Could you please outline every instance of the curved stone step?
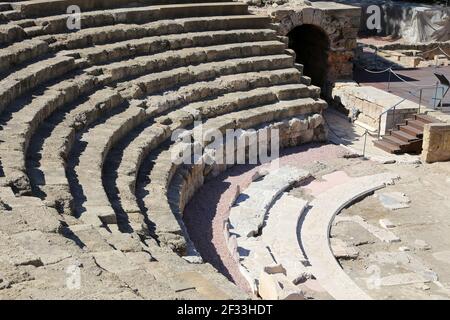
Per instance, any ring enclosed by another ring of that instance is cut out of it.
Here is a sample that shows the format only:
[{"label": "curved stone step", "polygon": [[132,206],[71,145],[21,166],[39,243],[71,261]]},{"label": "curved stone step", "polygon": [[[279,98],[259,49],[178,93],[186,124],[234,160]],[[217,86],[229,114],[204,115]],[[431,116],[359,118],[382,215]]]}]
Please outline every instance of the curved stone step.
[{"label": "curved stone step", "polygon": [[[143,24],[159,20],[176,19],[194,17],[199,17],[218,16],[246,15],[248,10],[243,6],[239,6],[235,3],[226,5],[218,3],[192,4],[184,4],[160,6],[139,7],[86,12],[81,15],[80,20],[81,29],[111,25],[132,21],[136,24]],[[39,31],[33,31],[34,34],[39,35],[61,33],[72,31],[67,29],[67,22],[70,16],[65,14],[35,19],[35,23]],[[270,21],[268,17],[261,17],[257,19],[253,21],[259,21],[267,27]],[[16,16],[12,16],[10,20],[18,20]],[[27,28],[24,28],[25,32],[27,32]],[[26,18],[22,16],[22,19]]]},{"label": "curved stone step", "polygon": [[[165,245],[180,253],[185,252],[187,243],[182,236],[184,227],[178,221],[182,218],[176,216],[169,202],[168,195],[168,188],[177,169],[178,165],[172,161],[171,154],[178,154],[173,150],[170,151],[161,153],[154,162],[154,165],[148,176],[149,184],[145,186],[146,194],[142,201],[145,205],[145,210],[153,226],[155,235],[163,245]],[[266,105],[248,110],[238,111],[214,118],[206,121],[203,126],[203,132],[209,132],[216,129],[224,135],[226,129],[244,129],[253,128],[263,124],[268,123],[298,115],[302,115],[317,112],[325,106],[323,102],[308,98],[289,101],[283,101],[273,104]],[[198,187],[203,184],[203,180],[200,179],[195,186]],[[199,143],[204,146],[208,145],[208,141],[204,140]],[[181,144],[176,144],[171,148],[180,148]]]},{"label": "curved stone step", "polygon": [[0,114],[16,99],[27,92],[28,92],[39,85],[61,76],[76,68],[75,59],[70,57],[54,57],[30,65],[16,72],[11,74],[2,80],[0,82]]},{"label": "curved stone step", "polygon": [[357,299],[370,299],[369,295],[356,285],[354,281],[348,276],[337,261],[330,247],[330,238],[329,234],[332,223],[335,217],[340,211],[353,202],[378,190],[393,182],[400,177],[391,173],[382,173],[375,175],[352,179],[352,181],[338,186],[328,190],[324,193],[318,195],[310,204],[312,208],[307,213],[301,227],[300,232],[301,244],[311,266],[311,272],[317,279],[325,290],[336,299],[354,300]]},{"label": "curved stone step", "polygon": [[255,237],[259,235],[270,208],[281,194],[296,183],[306,179],[311,175],[308,172],[294,167],[284,166],[267,175],[260,181],[252,182],[248,188],[236,199],[235,206],[231,207],[229,218],[231,232],[244,239],[251,237]]},{"label": "curved stone step", "polygon": [[[41,155],[40,166],[35,168],[33,181],[35,186],[37,186],[47,195],[45,197],[47,205],[62,208],[66,213],[70,213],[72,206],[71,200],[65,168],[68,157],[76,138],[76,133],[82,130],[95,122],[98,118],[114,109],[124,105],[125,101],[117,92],[109,88],[97,91],[91,95],[87,101],[73,109],[65,115],[63,120],[55,125],[51,131],[51,135],[44,141],[40,154]],[[66,189],[66,195],[62,192]]]},{"label": "curved stone step", "polygon": [[[84,122],[80,123],[80,119],[86,118],[86,115],[89,110],[90,104],[88,103],[85,107],[81,107],[80,111],[74,110],[73,113],[73,117],[69,114],[65,121],[69,123],[69,125],[61,125],[67,127],[66,129],[60,129],[67,131],[67,135],[61,135],[61,132],[59,133],[58,138],[64,138],[62,141],[63,145],[58,148],[62,152],[61,157],[63,158],[67,157],[68,152],[70,151],[70,147],[73,143],[66,143],[67,140],[71,141],[74,140],[69,138],[73,134],[75,127],[75,122],[77,122],[79,127],[85,126],[93,121],[94,119],[88,123]],[[53,146],[57,146],[61,144],[59,144],[53,141],[49,144]],[[100,112],[94,112],[93,114],[98,116]],[[101,108],[103,111],[109,108]],[[49,168],[54,166],[43,166]],[[70,131],[67,128],[72,128]],[[63,146],[66,150],[63,151]],[[153,74],[156,76],[159,74]],[[99,111],[98,109],[94,111]]]},{"label": "curved stone step", "polygon": [[73,33],[60,34],[38,37],[37,39],[44,40],[50,42],[50,48],[57,51],[79,49],[90,46],[99,45],[147,37],[151,37],[162,36],[172,34],[221,31],[240,30],[266,30],[267,28],[260,21],[258,16],[245,15],[243,16],[229,16],[197,17],[180,19],[162,20],[144,24],[120,24],[108,26],[85,28]]},{"label": "curved stone step", "polygon": [[[28,117],[33,113],[32,121],[38,120],[42,121],[41,116],[46,115],[46,117],[64,102],[69,102],[82,93],[77,87],[73,88],[73,83],[67,83],[61,83],[61,86],[56,85],[55,90],[57,91],[56,98],[56,106],[54,103],[38,105],[41,108],[36,108],[34,101],[28,105],[32,110],[29,114],[27,109],[23,108],[22,113]],[[270,64],[269,61],[276,62],[276,65],[281,67],[288,66],[292,61],[289,56],[273,57],[267,56],[255,58],[253,64],[251,58],[239,59],[231,60],[242,67],[244,73],[248,67],[248,71],[257,71],[265,68],[268,69],[273,68],[273,64]],[[11,172],[9,180],[13,184],[19,189],[29,190],[29,186],[28,179],[24,173],[22,160],[23,158],[20,153],[17,157],[13,155],[8,156],[11,160]],[[22,153],[25,154],[30,137],[38,123],[32,122],[33,126],[33,130],[28,130],[29,128],[21,126],[25,134],[26,139],[24,144],[15,145],[14,150],[23,151]],[[136,76],[150,71],[150,66],[147,68],[134,69],[133,74]],[[115,82],[130,75],[123,72],[115,76]],[[222,68],[222,71],[231,69],[228,62],[228,68]],[[171,66],[162,64],[161,68],[169,67]],[[50,90],[51,94],[50,96],[54,97],[55,93]],[[96,82],[103,82],[102,79],[97,79]],[[208,64],[204,66],[208,69]],[[41,101],[45,102],[45,97]],[[64,86],[68,84],[69,88]],[[233,73],[232,69],[229,73]],[[219,64],[224,66],[224,63]],[[4,147],[7,149],[11,147]],[[17,162],[14,160],[21,160]],[[65,94],[67,93],[69,97]]]},{"label": "curved stone step", "polygon": [[7,183],[15,188],[17,192],[29,192],[31,189],[26,172],[26,164],[25,160],[27,151],[32,137],[41,123],[57,110],[67,103],[71,103],[76,100],[79,96],[87,93],[97,85],[95,77],[82,74],[61,82],[60,82],[44,90],[39,95],[35,95],[33,99],[18,110],[10,115],[8,120],[3,125],[3,130],[0,134],[1,138],[0,148],[6,152],[0,154],[0,161],[7,179]]},{"label": "curved stone step", "polygon": [[189,79],[196,79],[196,81],[206,81],[213,78],[224,75],[228,75],[240,73],[251,72],[259,70],[270,70],[282,68],[289,68],[289,65],[292,61],[289,56],[282,55],[280,56],[257,56],[246,58],[228,59],[224,61],[203,63],[195,66],[181,67],[157,73],[146,75],[131,81],[127,84],[118,87],[123,96],[132,99],[140,99],[145,96],[155,92],[160,92],[176,86],[189,82]]},{"label": "curved stone step", "polygon": [[[17,41],[21,41],[25,37],[25,33],[23,29],[19,26],[15,25],[4,25],[0,24],[0,45],[3,45],[12,43]],[[4,13],[0,13],[0,22],[1,20],[1,15]]]},{"label": "curved stone step", "polygon": [[288,194],[283,194],[273,205],[269,210],[268,218],[262,231],[261,240],[269,246],[271,252],[274,256],[278,264],[281,264],[286,271],[286,276],[291,283],[295,284],[305,280],[305,275],[309,273],[305,265],[307,261],[300,247],[298,239],[298,231],[302,216],[308,205],[308,202],[302,199],[291,196]]},{"label": "curved stone step", "polygon": [[85,222],[98,226],[105,224],[114,224],[117,222],[115,212],[110,205],[102,184],[102,174],[103,164],[110,148],[130,130],[146,119],[145,110],[139,106],[130,105],[125,111],[114,116],[108,119],[102,124],[90,129],[82,138],[81,142],[87,146],[82,152],[74,168],[78,183],[85,198],[83,202],[75,205],[76,214]]},{"label": "curved stone step", "polygon": [[[220,47],[216,47],[212,46],[211,49],[212,50],[218,50],[222,49]],[[144,73],[149,70],[140,70],[136,73],[140,74],[139,73],[141,74]],[[23,70],[26,71],[28,71],[28,69]],[[115,80],[119,80],[117,77]],[[35,110],[33,107],[34,111],[32,112],[35,112]],[[29,142],[27,140],[26,144]],[[178,44],[181,45],[183,44]],[[68,59],[70,58],[65,58]],[[26,150],[26,145],[25,147]],[[63,57],[62,59],[64,59]],[[36,64],[38,64],[37,62]],[[125,76],[124,74],[123,76]],[[20,163],[22,163],[21,161]]]},{"label": "curved stone step", "polygon": [[271,30],[233,30],[229,31],[214,31],[191,33],[184,33],[150,37],[124,41],[111,44],[102,45],[98,45],[92,48],[88,48],[76,50],[64,51],[60,52],[61,55],[76,56],[86,59],[90,65],[97,65],[122,60],[136,56],[150,55],[171,50],[178,50],[186,48],[215,46],[230,43],[234,45],[239,43],[276,40],[276,34]]},{"label": "curved stone step", "polygon": [[[32,1],[24,1],[11,3],[12,8],[20,13],[23,17],[30,18],[35,18],[67,13],[67,8],[72,5],[78,6],[84,14],[94,10],[110,10],[117,14],[134,10],[133,13],[146,11],[148,7],[163,12],[166,10],[176,8],[182,14],[184,9],[189,9],[190,7],[207,8],[210,10],[221,10],[232,13],[237,13],[241,14],[247,12],[247,5],[243,3],[236,3],[229,1],[223,1],[199,0],[194,3],[188,4],[179,0],[140,0],[138,5],[147,5],[147,7],[136,6],[131,8],[125,7],[133,2],[129,0],[116,0],[112,2],[108,0],[98,0],[94,1],[86,0],[36,0]],[[199,15],[205,11],[198,9]]]},{"label": "curved stone step", "polygon": [[[261,273],[271,270],[276,270],[287,280],[292,286],[304,281],[309,273],[306,266],[307,260],[301,250],[298,240],[298,228],[300,223],[300,219],[308,204],[307,201],[291,196],[286,193],[282,193],[275,201],[269,210],[260,236],[256,238],[252,237],[249,238],[241,237],[230,229],[225,230],[225,235],[230,237],[226,239],[230,253],[237,261],[241,265],[240,270],[244,277],[248,282],[253,291],[257,294],[261,287],[260,278]],[[275,174],[271,172],[265,177]],[[246,195],[245,190],[241,195]],[[232,246],[234,241],[237,246]],[[226,224],[226,229],[230,226]]]},{"label": "curved stone step", "polygon": [[[162,119],[156,118],[163,126],[167,119],[171,119],[170,131],[163,131],[164,134],[168,134],[179,128],[185,127],[194,121],[194,118],[190,112],[197,109],[204,117],[214,117],[228,112],[251,107],[260,104],[268,104],[277,101],[277,95],[271,91],[276,91],[278,87],[257,89],[247,92],[242,92],[230,93],[218,98],[214,101],[201,102],[192,104],[182,109],[174,111]],[[93,137],[88,141],[86,149],[81,156],[89,152],[102,154],[96,158],[92,157],[88,160],[96,160],[99,165],[99,170],[89,173],[90,182],[96,180],[98,185],[102,185],[103,162],[112,144],[133,129],[133,125],[138,125],[152,116],[161,112],[159,109],[144,112],[135,118],[128,116],[128,108],[126,111],[110,118],[103,124],[91,129],[89,133],[84,136]],[[97,191],[95,199],[96,207],[102,207],[105,212],[109,202],[105,192]],[[79,181],[86,198],[86,207],[91,205],[89,199],[92,187],[85,186],[78,173]],[[85,172],[93,162],[89,161],[83,162],[81,158],[79,165],[82,172]],[[98,139],[97,129],[105,139],[103,144],[96,143]],[[103,223],[115,223],[108,218],[104,218],[105,214],[101,214]],[[116,122],[115,118],[124,120],[117,120],[119,127],[113,127],[109,122]],[[91,151],[91,145],[95,146]],[[239,95],[239,100],[235,100]],[[109,128],[111,129],[103,129],[103,127]],[[89,217],[92,215],[87,213]]]},{"label": "curved stone step", "polygon": [[[6,72],[9,69],[25,62],[42,56],[50,50],[59,55],[63,55],[84,58],[92,65],[121,60],[135,56],[153,54],[169,50],[178,50],[183,48],[208,46],[229,43],[249,42],[250,41],[276,40],[276,33],[272,30],[264,30],[246,29],[193,32],[187,32],[180,30],[176,35],[167,30],[170,34],[154,35],[147,37],[136,32],[136,27],[130,29],[135,33],[129,34],[121,30],[112,35],[118,34],[123,38],[121,42],[113,38],[109,40],[114,42],[111,44],[102,44],[89,48],[82,49],[93,44],[92,34],[86,35],[87,39],[80,44],[80,48],[76,50],[62,51],[65,47],[56,39],[39,39],[37,38],[16,43],[0,50],[0,73]],[[98,42],[108,42],[104,39],[109,39],[109,34],[102,33],[96,37],[102,39]],[[149,30],[141,27],[140,31],[145,31],[145,33],[153,33],[154,29]],[[138,39],[134,39],[132,34],[135,34]]]},{"label": "curved stone step", "polygon": [[[244,65],[243,70],[250,61],[254,61],[255,67],[260,69],[288,68],[292,67],[293,57],[279,53],[281,47],[280,43],[268,41],[263,47],[257,49],[249,43],[235,44],[229,48],[225,45],[200,48],[190,48],[174,51],[170,51],[146,57],[138,57],[133,59],[115,63],[105,66],[89,68],[87,72],[91,74],[101,74],[105,83],[111,82],[127,77],[132,78],[147,73],[147,75],[129,82],[139,91],[139,86],[146,86],[146,82],[150,81],[156,77],[149,73],[174,69],[170,72],[174,74],[179,74],[178,77],[184,76],[188,71],[186,66],[191,65],[190,69],[195,69],[198,73],[199,66],[194,66],[201,63],[206,68],[212,68],[211,73],[215,70],[211,64],[205,64],[208,62],[220,60],[228,60],[215,63],[219,66],[224,65],[227,61],[236,64],[234,73],[244,72],[246,71],[239,71],[240,65]],[[279,65],[269,67],[270,62],[279,63]],[[129,84],[122,86],[131,92]],[[232,70],[231,66],[227,66],[228,70]],[[210,52],[209,57],[205,52]],[[264,67],[264,63],[269,65]],[[162,82],[161,86],[166,85]]]},{"label": "curved stone step", "polygon": [[[191,103],[200,98],[204,99],[208,97],[223,94],[229,91],[249,89],[256,87],[264,87],[297,81],[299,74],[295,69],[284,69],[272,71],[263,71],[256,73],[241,74],[221,77],[210,82],[198,83],[181,88],[175,92],[166,93],[162,96],[158,97],[151,97],[148,102],[154,105],[168,104],[173,110],[174,106]],[[136,213],[140,211],[137,205],[135,195],[135,185],[138,172],[143,159],[147,156],[149,152],[155,148],[164,140],[171,135],[164,126],[156,124],[144,129],[122,152],[122,160],[118,168],[117,179],[118,197],[121,202],[121,206],[125,213]],[[202,103],[211,106],[215,101],[207,100]],[[203,109],[202,116],[210,117]],[[196,109],[195,104],[189,106],[192,110]],[[198,112],[202,111],[202,106],[199,104]],[[281,87],[275,87],[274,90],[280,91]],[[239,94],[245,95],[245,92],[239,92]],[[302,87],[297,89],[302,92]],[[245,100],[241,97],[241,101]]]},{"label": "curved stone step", "polygon": [[[57,139],[61,139],[61,143],[51,143],[52,148],[55,144],[61,148],[59,154],[61,159],[58,163],[64,163],[64,156],[67,156],[70,151],[73,141],[69,137],[73,135],[76,130],[75,122],[77,121],[77,118],[84,119],[86,110],[82,109],[80,114],[75,108],[73,117],[69,117],[66,122],[70,125],[61,124],[64,126],[60,129],[67,133],[61,136],[57,136]],[[183,80],[179,79],[175,83],[171,83],[166,86],[158,87],[145,93],[148,94],[156,93],[162,89],[167,90],[171,84],[172,87],[183,84],[183,82],[192,83],[196,81],[205,80],[205,78],[198,78],[200,77],[204,77],[202,73],[193,72],[189,72],[189,77],[184,77]],[[207,75],[209,79],[212,75],[212,78],[219,76],[223,73],[229,74],[228,70],[230,69],[230,63],[218,62],[212,62],[204,65],[205,69],[216,67],[218,67],[218,74]],[[157,79],[163,79],[165,73],[169,73],[172,78],[177,78],[176,70],[172,70],[168,72],[156,73],[151,75]],[[55,165],[54,161],[51,161],[51,165],[43,163],[41,166],[44,170],[52,168],[55,169],[54,165]],[[61,176],[64,170],[61,166],[56,169],[59,184],[61,181]],[[103,108],[94,112],[93,115],[98,116],[107,109]],[[71,202],[66,199],[70,199],[69,194],[62,197],[66,200],[60,200],[64,203]],[[89,123],[83,122],[77,124],[81,127],[79,128],[83,128]],[[260,70],[258,65],[252,66],[254,70]],[[189,70],[193,67],[188,67],[180,69],[184,70]],[[152,113],[148,113],[145,118],[152,116]],[[90,105],[88,104],[85,109],[89,109]],[[61,202],[57,198],[55,202]],[[42,159],[45,161],[48,159],[44,158]],[[141,70],[141,72],[145,72],[145,70]]]},{"label": "curved stone step", "polygon": [[4,73],[12,68],[25,62],[39,57],[45,54],[49,51],[48,43],[42,40],[32,39],[16,43],[4,48],[0,49],[0,74]]}]

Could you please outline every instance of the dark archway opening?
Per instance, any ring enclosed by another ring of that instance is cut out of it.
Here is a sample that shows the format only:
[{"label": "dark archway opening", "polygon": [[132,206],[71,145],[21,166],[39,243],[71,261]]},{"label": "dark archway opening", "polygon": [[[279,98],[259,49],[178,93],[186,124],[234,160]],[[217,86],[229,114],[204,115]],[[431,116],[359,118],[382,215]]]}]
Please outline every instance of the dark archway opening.
[{"label": "dark archway opening", "polygon": [[328,57],[330,46],[330,42],[327,34],[320,28],[314,25],[305,24],[294,28],[288,33],[289,41],[289,48],[295,51],[297,57],[296,62],[304,66],[304,74],[312,78],[312,84],[317,86],[323,88],[326,83],[328,70]]}]

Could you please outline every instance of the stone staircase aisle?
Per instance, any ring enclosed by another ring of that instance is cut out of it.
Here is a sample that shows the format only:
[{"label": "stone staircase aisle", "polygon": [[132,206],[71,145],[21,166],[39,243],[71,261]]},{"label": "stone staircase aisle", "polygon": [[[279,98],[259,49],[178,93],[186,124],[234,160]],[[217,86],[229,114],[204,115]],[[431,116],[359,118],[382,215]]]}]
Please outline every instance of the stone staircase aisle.
[{"label": "stone staircase aisle", "polygon": [[423,139],[424,125],[431,123],[439,123],[440,121],[424,114],[417,114],[412,118],[406,119],[404,123],[397,124],[395,129],[389,130],[389,134],[382,136],[381,139],[373,141],[375,146],[389,153],[396,154],[403,154],[407,153],[414,154],[420,154],[422,151]]}]

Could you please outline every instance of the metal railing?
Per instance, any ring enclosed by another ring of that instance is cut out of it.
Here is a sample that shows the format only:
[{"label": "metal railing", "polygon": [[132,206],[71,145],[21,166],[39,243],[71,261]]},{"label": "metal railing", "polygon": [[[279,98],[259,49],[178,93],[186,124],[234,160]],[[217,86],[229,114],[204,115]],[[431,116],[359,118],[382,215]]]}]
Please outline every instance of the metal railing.
[{"label": "metal railing", "polygon": [[[387,109],[381,113],[380,114],[378,118],[378,139],[382,138],[381,137],[381,120],[384,114],[386,114],[390,111],[393,110],[393,117],[392,115],[393,122],[392,124],[394,127],[395,123],[395,112],[397,107],[402,103],[408,99],[405,98],[391,107]],[[386,117],[386,122],[387,122],[387,115]],[[387,123],[386,123],[386,127],[387,127]]]},{"label": "metal railing", "polygon": [[[435,90],[434,98],[433,96],[432,100],[434,100],[433,109],[436,109],[440,104],[442,108],[442,101],[446,94],[449,90],[449,88],[441,85],[441,87],[438,82],[435,87],[431,88],[432,87],[424,87],[414,91],[408,91],[409,94],[419,99],[418,109],[417,113],[420,114],[422,106],[423,98],[423,90]],[[398,106],[405,101],[409,99],[403,97],[403,99],[391,107],[381,113],[378,118],[378,140],[381,136],[381,120],[384,114],[387,114],[391,109],[393,113],[392,118],[392,127],[396,126],[395,125],[395,113]],[[441,98],[438,98],[438,91],[441,90],[442,92]],[[414,94],[415,92],[419,92],[419,96]],[[436,101],[440,102],[436,105]],[[387,122],[386,125],[387,128]]]}]

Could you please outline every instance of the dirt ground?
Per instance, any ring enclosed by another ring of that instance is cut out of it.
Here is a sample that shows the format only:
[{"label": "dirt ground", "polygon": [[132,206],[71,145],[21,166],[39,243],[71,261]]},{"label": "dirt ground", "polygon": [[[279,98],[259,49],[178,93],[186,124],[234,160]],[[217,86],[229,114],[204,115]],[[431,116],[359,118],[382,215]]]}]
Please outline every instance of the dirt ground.
[{"label": "dirt ground", "polygon": [[[375,299],[450,299],[450,198],[450,162],[432,165],[370,165],[359,163],[351,167],[344,168],[345,172],[372,173],[386,170],[398,173],[402,178],[394,185],[381,190],[346,209],[341,213],[341,217],[359,215],[372,225],[380,227],[379,219],[388,219],[392,224],[390,231],[400,238],[400,242],[386,243],[374,237],[357,224],[350,222],[337,222],[331,230],[332,236],[353,244],[360,253],[356,260],[340,260],[343,268],[355,281]],[[410,202],[407,208],[393,210],[385,208],[380,201],[380,193],[402,192],[409,198]]]},{"label": "dirt ground", "polygon": [[[331,237],[341,240],[349,247],[355,249],[358,254],[356,258],[343,257],[338,259],[346,273],[365,291],[374,299],[450,299],[450,163],[426,164],[383,164],[360,159],[339,159],[322,162],[320,168],[314,175],[319,181],[321,176],[334,171],[342,171],[351,177],[365,176],[382,172],[393,172],[400,175],[400,179],[395,184],[382,189],[343,210],[334,222],[331,232]],[[388,219],[393,224],[388,230],[399,238],[398,242],[387,243],[379,239],[357,223],[347,220],[359,215],[369,224],[378,228],[383,228],[380,224],[381,219]],[[399,192],[407,196],[410,201],[406,208],[392,210],[384,207],[380,199],[380,195],[394,193]],[[301,186],[290,193],[308,199],[308,193]],[[313,293],[313,297],[320,298],[319,292]]]}]

